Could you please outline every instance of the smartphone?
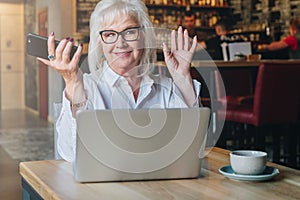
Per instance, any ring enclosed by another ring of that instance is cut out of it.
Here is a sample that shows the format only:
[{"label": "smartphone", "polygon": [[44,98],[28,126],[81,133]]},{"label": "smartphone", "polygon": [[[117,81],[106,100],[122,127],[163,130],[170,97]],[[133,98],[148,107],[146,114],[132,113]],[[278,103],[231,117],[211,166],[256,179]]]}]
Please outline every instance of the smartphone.
[{"label": "smartphone", "polygon": [[[29,55],[46,59],[48,59],[48,49],[47,42],[48,38],[33,33],[29,33],[27,34],[26,43],[26,51]],[[77,47],[75,46],[73,46],[71,52],[71,57],[69,58],[73,59],[72,58],[75,53],[77,49]],[[59,43],[60,42],[56,40],[55,43],[55,49]]]}]

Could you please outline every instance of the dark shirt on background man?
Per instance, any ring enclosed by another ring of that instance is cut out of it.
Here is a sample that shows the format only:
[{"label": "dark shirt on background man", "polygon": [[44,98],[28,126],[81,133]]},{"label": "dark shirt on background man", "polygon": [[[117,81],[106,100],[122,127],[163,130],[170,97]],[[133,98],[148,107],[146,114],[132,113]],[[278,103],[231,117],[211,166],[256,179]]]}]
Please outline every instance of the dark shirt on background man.
[{"label": "dark shirt on background man", "polygon": [[217,60],[224,60],[223,55],[221,44],[224,43],[243,42],[244,40],[238,35],[230,34],[231,26],[231,24],[226,20],[219,20],[215,25],[215,29],[216,35],[209,39],[201,42],[199,44],[208,52],[212,59]]},{"label": "dark shirt on background man", "polygon": [[226,44],[237,42],[243,42],[244,40],[238,35],[220,35],[222,36],[217,35],[217,36],[211,38],[205,41],[206,45],[206,50],[210,55],[212,59],[217,60],[223,60],[223,54],[221,44],[224,43],[228,43]]}]

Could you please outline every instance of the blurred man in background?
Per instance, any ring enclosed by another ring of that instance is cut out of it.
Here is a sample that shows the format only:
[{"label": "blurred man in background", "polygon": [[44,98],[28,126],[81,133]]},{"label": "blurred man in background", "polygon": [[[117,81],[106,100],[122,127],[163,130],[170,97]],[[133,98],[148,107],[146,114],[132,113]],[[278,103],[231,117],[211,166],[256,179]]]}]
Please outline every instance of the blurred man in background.
[{"label": "blurred man in background", "polygon": [[188,30],[189,36],[189,37],[193,38],[196,34],[197,38],[197,40],[200,41],[204,40],[207,37],[204,34],[199,31],[197,31],[196,26],[196,15],[191,11],[187,11],[184,13],[183,24],[183,28]]}]

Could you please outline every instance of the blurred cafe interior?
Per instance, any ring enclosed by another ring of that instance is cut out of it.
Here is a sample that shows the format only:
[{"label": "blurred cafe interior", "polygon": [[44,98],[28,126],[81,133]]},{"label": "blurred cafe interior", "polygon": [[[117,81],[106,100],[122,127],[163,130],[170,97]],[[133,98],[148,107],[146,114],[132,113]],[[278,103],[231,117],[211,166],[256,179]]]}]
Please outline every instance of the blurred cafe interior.
[{"label": "blurred cafe interior", "polygon": [[[254,149],[268,152],[268,161],[298,170],[300,169],[300,6],[300,0],[144,0],[149,12],[150,17],[157,30],[174,29],[182,26],[198,37],[198,47],[191,68],[192,77],[200,81],[202,85],[201,96],[201,105],[211,107],[216,127],[221,120],[222,132],[215,146],[228,150],[245,149]],[[21,179],[17,165],[22,161],[54,159],[54,124],[57,114],[54,104],[61,101],[61,95],[64,88],[64,83],[61,76],[26,53],[26,35],[30,32],[45,36],[54,31],[58,40],[67,37],[73,37],[75,45],[82,43],[84,48],[83,57],[88,54],[89,34],[89,16],[99,0],[65,0],[61,1],[35,0],[0,0],[0,59],[1,63],[0,84],[0,199],[21,199]],[[164,33],[157,31],[157,73],[167,74],[160,44],[167,39]],[[286,38],[291,36],[297,39],[294,47]],[[296,31],[291,33],[291,19],[299,20],[293,26]],[[270,45],[277,41],[276,48]],[[88,73],[88,68],[82,68],[84,72]],[[224,29],[222,34],[218,28]],[[220,89],[219,84],[226,90]]]}]

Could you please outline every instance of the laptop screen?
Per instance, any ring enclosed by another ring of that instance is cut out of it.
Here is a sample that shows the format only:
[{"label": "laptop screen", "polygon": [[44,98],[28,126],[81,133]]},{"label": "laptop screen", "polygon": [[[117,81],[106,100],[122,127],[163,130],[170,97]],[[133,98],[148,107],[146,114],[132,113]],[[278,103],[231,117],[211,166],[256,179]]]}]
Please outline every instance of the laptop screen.
[{"label": "laptop screen", "polygon": [[228,44],[229,56],[229,57],[232,62],[235,58],[235,55],[239,54],[248,55],[252,54],[251,45],[251,43],[249,42],[238,42],[234,43],[230,43]]},{"label": "laptop screen", "polygon": [[210,108],[188,108],[184,109],[132,109],[83,111],[77,115],[77,142],[76,157],[74,166],[75,178],[79,182],[94,181],[112,181],[162,179],[197,177],[200,172],[200,163],[199,152],[202,146],[205,142],[210,114]]}]

